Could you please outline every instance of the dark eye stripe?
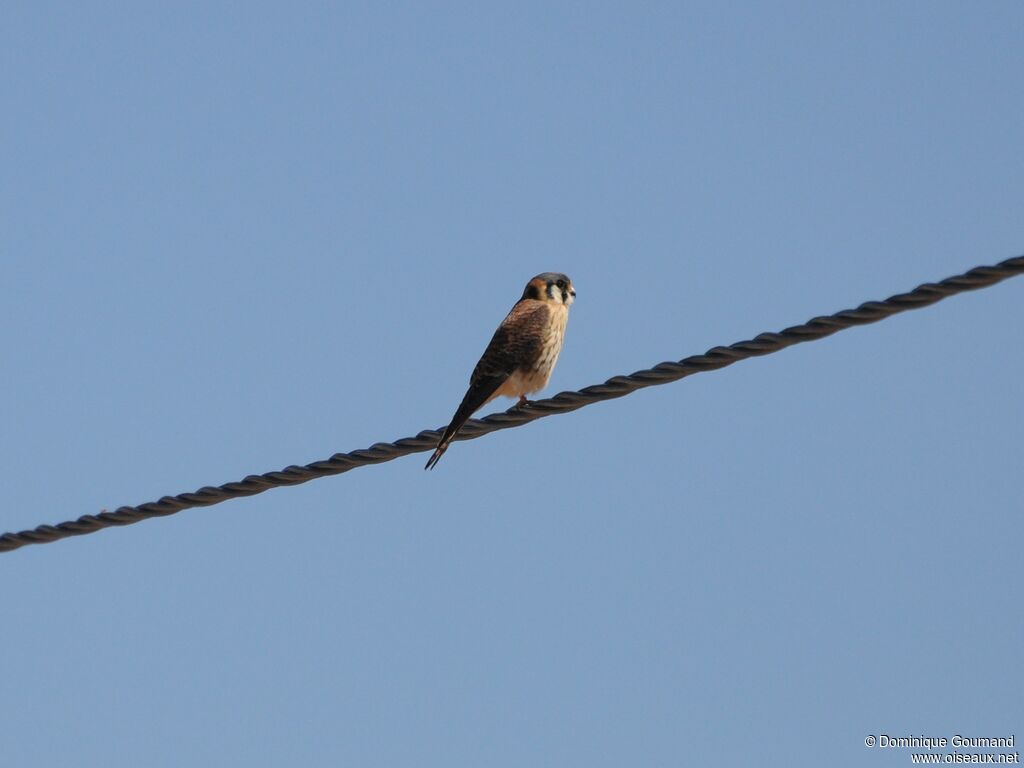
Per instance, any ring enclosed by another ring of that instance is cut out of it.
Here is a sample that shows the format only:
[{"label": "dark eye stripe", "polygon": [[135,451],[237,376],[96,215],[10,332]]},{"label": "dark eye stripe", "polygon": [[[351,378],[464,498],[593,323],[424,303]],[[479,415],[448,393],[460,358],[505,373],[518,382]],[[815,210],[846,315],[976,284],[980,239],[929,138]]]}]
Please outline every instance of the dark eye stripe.
[{"label": "dark eye stripe", "polygon": [[568,281],[563,279],[549,280],[546,284],[546,295],[552,299],[561,299],[562,303],[566,303],[571,292],[568,287]]}]

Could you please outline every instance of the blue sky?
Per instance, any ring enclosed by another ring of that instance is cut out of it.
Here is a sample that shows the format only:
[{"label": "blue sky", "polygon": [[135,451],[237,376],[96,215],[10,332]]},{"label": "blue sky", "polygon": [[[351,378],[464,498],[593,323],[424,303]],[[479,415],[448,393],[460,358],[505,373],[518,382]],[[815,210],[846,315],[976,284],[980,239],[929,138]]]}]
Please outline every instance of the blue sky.
[{"label": "blue sky", "polygon": [[[0,385],[1,459],[7,475],[0,530],[19,530],[309,461],[445,424],[494,328],[536,272],[566,271],[579,291],[549,395],[773,330],[1024,252],[1023,8],[1019,3],[527,4],[13,4],[0,11],[3,162],[0,166],[0,323],[6,363]],[[0,711],[6,764],[39,766],[180,765],[909,765],[909,750],[866,749],[867,734],[1021,736],[1022,345],[1023,279],[862,329],[453,447],[433,473],[422,472],[425,454],[222,505],[0,556],[5,605]]]}]

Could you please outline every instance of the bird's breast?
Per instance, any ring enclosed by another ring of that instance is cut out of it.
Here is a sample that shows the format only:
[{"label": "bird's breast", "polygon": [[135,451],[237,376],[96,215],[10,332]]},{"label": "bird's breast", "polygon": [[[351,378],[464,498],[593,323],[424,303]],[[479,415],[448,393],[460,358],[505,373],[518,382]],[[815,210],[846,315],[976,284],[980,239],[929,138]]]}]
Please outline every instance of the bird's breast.
[{"label": "bird's breast", "polygon": [[538,355],[532,366],[532,370],[545,376],[545,384],[553,369],[560,353],[563,344],[567,318],[567,312],[564,307],[559,311],[553,311],[552,321],[545,330]]},{"label": "bird's breast", "polygon": [[568,314],[567,307],[561,306],[552,308],[550,321],[542,331],[541,343],[535,359],[515,372],[508,381],[511,396],[519,396],[539,391],[547,385],[560,353],[563,344]]},{"label": "bird's breast", "polygon": [[539,332],[541,337],[537,352],[532,360],[524,361],[495,392],[490,399],[500,396],[516,398],[539,391],[547,385],[556,363],[562,347],[568,316],[567,306],[552,308],[549,320]]}]

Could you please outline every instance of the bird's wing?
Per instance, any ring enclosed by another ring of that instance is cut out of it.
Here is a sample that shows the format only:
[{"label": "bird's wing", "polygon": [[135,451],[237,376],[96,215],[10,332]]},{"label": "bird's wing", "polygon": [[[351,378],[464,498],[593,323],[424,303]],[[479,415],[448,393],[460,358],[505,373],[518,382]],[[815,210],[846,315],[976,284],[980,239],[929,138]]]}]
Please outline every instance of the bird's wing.
[{"label": "bird's wing", "polygon": [[474,412],[487,402],[510,376],[519,368],[532,362],[538,356],[543,335],[543,328],[549,321],[549,308],[541,301],[525,300],[517,303],[499,326],[474,370],[471,376],[469,387],[460,405],[442,436],[435,451],[427,462],[426,469],[432,468],[443,454],[458,431]]}]

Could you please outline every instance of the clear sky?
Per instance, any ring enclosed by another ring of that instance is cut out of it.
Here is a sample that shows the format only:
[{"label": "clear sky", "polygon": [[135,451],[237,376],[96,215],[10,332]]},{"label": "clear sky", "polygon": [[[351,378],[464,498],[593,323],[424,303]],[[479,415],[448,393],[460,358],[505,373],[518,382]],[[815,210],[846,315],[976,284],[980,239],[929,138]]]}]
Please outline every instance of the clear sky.
[{"label": "clear sky", "polygon": [[[0,174],[2,530],[19,530],[326,457],[446,424],[491,333],[534,273],[566,271],[579,291],[549,395],[733,342],[1024,252],[1024,6],[1019,3],[54,3],[6,2],[0,12]],[[1024,278],[862,329],[453,447],[431,474],[423,454],[289,489],[0,556],[3,766],[443,766],[910,765],[909,750],[865,748],[867,735],[1024,736],[1021,586]]]}]

